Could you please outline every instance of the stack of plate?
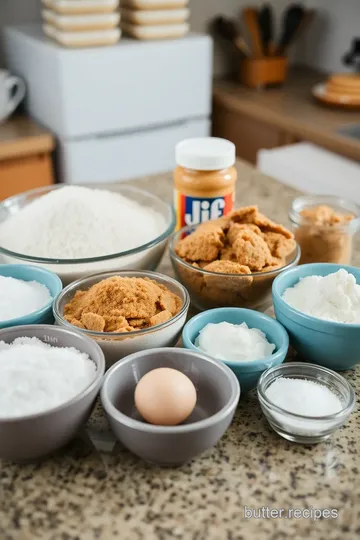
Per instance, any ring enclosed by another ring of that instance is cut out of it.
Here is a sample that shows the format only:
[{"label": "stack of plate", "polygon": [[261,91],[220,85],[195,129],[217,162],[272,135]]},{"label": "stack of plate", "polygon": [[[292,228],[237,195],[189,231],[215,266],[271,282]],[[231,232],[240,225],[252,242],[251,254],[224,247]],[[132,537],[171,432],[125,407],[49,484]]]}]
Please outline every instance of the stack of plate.
[{"label": "stack of plate", "polygon": [[187,7],[189,0],[122,0],[121,23],[122,30],[132,37],[142,40],[163,39],[172,39],[184,36],[189,30],[188,18],[190,13]]},{"label": "stack of plate", "polygon": [[357,108],[360,107],[360,75],[355,73],[349,74],[337,74],[331,75],[326,83],[317,85],[314,87],[313,92],[316,98],[325,103],[343,107],[353,107]]},{"label": "stack of plate", "polygon": [[44,5],[42,12],[44,33],[62,45],[68,47],[89,47],[115,44],[119,40],[121,33],[119,26],[120,19],[119,6],[119,0],[42,0]]}]

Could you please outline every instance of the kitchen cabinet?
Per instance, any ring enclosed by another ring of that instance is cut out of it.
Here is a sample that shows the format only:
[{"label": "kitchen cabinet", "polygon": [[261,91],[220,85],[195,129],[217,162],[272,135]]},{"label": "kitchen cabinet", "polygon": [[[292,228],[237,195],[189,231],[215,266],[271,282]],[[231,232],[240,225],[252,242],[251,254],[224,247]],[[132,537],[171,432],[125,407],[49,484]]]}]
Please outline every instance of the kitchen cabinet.
[{"label": "kitchen cabinet", "polygon": [[32,189],[53,184],[54,180],[51,153],[54,148],[55,143],[51,133],[39,126],[29,118],[24,116],[16,116],[0,125],[0,198],[1,200],[13,195]]},{"label": "kitchen cabinet", "polygon": [[251,117],[241,112],[232,110],[220,105],[215,104],[213,114],[213,135],[224,138],[232,141],[236,146],[237,156],[251,163],[256,164],[257,156],[258,151],[262,149],[270,149],[288,144],[291,144],[297,141],[296,137],[282,129]]},{"label": "kitchen cabinet", "polygon": [[326,79],[326,75],[307,68],[299,68],[290,71],[288,80],[282,87],[259,90],[245,88],[235,81],[215,81],[213,91],[213,135],[226,138],[234,142],[237,148],[237,156],[255,164],[257,153],[260,149],[269,149],[299,142],[309,142],[343,156],[360,162],[360,139],[347,135],[345,127],[354,124],[360,124],[360,112],[326,107],[316,102],[311,93],[312,87],[317,83]]}]

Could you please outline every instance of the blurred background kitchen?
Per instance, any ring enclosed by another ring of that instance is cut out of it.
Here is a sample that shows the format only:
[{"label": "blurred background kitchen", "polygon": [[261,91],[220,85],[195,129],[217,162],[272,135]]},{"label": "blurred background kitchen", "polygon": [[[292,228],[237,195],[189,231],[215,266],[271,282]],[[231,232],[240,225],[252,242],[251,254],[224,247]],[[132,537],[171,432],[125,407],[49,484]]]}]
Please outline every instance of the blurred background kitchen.
[{"label": "blurred background kitchen", "polygon": [[84,9],[84,0],[1,0],[0,19],[2,27],[0,86],[0,199],[32,188],[59,182],[75,184],[113,182],[166,172],[174,168],[174,146],[181,139],[211,134],[229,139],[236,144],[238,157],[255,165],[264,173],[305,192],[341,195],[360,202],[360,0],[304,0],[299,3],[277,0],[268,3],[246,0],[93,0]]}]

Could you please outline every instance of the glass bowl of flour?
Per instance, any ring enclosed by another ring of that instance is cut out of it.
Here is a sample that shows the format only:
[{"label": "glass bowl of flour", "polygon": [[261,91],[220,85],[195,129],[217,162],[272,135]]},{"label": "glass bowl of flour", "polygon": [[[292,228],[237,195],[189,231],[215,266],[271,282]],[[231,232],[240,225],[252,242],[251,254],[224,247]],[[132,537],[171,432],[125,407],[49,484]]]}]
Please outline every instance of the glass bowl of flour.
[{"label": "glass bowl of flour", "polygon": [[171,206],[155,195],[128,185],[115,185],[105,188],[102,184],[89,187],[61,185],[32,190],[7,199],[0,204],[0,254],[2,263],[32,263],[55,272],[61,279],[64,285],[91,274],[100,272],[129,269],[136,270],[155,270],[165,250],[168,238],[175,226],[174,212]]}]

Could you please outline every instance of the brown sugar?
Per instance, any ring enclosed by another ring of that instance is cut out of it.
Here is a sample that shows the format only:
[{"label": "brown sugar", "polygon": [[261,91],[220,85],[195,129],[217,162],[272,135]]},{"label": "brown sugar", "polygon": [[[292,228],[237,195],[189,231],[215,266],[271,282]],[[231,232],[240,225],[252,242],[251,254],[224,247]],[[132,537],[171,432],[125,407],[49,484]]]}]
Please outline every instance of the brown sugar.
[{"label": "brown sugar", "polygon": [[301,248],[301,264],[316,262],[327,262],[341,264],[349,264],[351,259],[352,245],[352,235],[346,228],[355,215],[351,214],[339,213],[329,206],[325,205],[320,205],[304,209],[299,213],[300,217],[299,224],[295,231],[295,237]]},{"label": "brown sugar", "polygon": [[125,277],[115,276],[100,281],[86,291],[77,291],[72,299],[64,308],[64,318],[69,322],[77,327],[99,332],[129,332],[157,325],[170,319],[180,311],[182,303],[181,299],[163,285],[147,278]]}]

